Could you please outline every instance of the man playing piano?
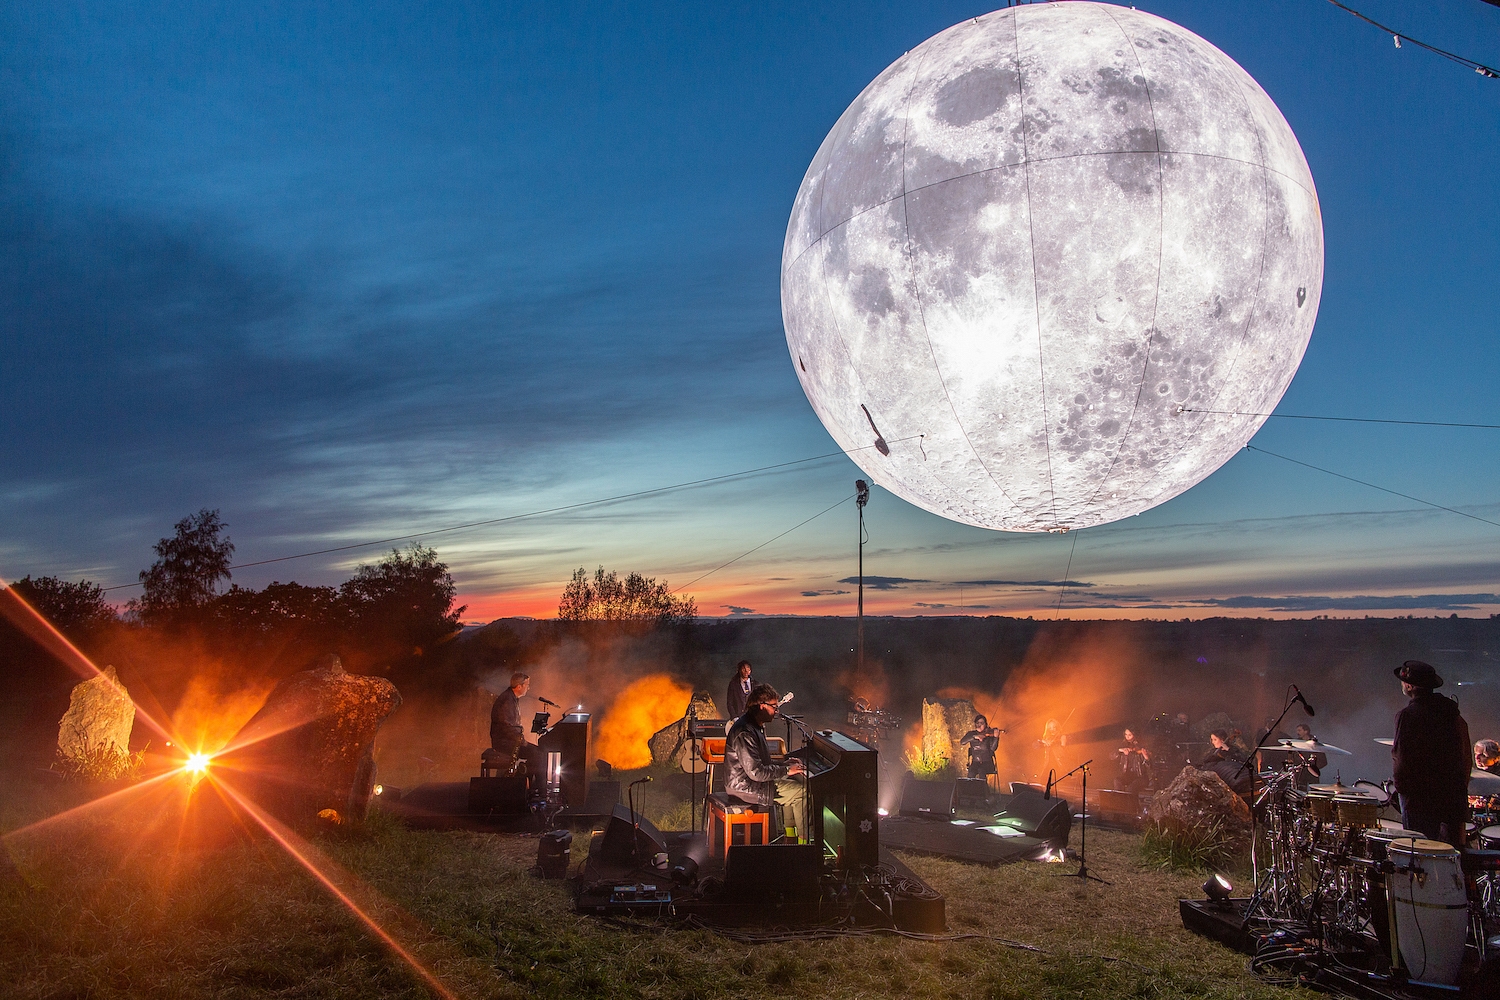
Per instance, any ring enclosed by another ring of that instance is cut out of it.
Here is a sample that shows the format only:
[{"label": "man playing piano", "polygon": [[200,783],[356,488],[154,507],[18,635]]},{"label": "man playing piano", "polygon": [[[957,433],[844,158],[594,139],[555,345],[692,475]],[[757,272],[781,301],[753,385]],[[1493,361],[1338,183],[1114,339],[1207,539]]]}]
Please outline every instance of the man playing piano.
[{"label": "man playing piano", "polygon": [[779,694],[769,684],[758,684],[749,693],[746,711],[731,727],[726,740],[725,761],[728,767],[725,783],[726,794],[733,798],[765,807],[768,811],[773,800],[782,806],[786,825],[794,828],[798,841],[805,841],[808,835],[805,812],[806,780],[804,764],[793,758],[790,764],[774,762],[765,735],[765,726],[776,716]]}]

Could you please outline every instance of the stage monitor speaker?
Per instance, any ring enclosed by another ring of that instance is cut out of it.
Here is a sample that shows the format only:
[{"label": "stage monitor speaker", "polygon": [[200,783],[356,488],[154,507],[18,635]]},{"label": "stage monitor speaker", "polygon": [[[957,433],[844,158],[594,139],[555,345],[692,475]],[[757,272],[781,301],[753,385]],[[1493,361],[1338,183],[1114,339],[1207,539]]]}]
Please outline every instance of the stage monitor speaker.
[{"label": "stage monitor speaker", "polygon": [[727,901],[757,902],[763,905],[780,906],[790,904],[816,903],[819,895],[818,881],[823,872],[823,858],[821,845],[773,844],[769,845],[738,845],[729,847],[726,858],[721,898]]},{"label": "stage monitor speaker", "polygon": [[529,812],[526,777],[522,776],[512,777],[474,777],[470,779],[467,804],[469,815],[523,815]]},{"label": "stage monitor speaker", "polygon": [[1072,816],[1068,802],[1055,794],[1049,799],[1041,792],[1022,786],[1018,789],[1013,784],[1014,793],[1010,801],[1001,813],[996,814],[996,818],[1006,825],[1012,826],[1027,835],[1047,841],[1055,846],[1066,846],[1071,827]]},{"label": "stage monitor speaker", "polygon": [[650,866],[656,854],[667,852],[665,840],[655,826],[637,812],[633,823],[630,811],[626,806],[616,804],[604,829],[599,846],[599,859],[603,864]]},{"label": "stage monitor speaker", "polygon": [[1114,820],[1132,821],[1138,819],[1141,811],[1141,796],[1134,792],[1111,789],[1099,789],[1098,794],[1098,810],[1101,815]]},{"label": "stage monitor speaker", "polygon": [[953,780],[939,781],[908,778],[903,784],[899,812],[901,816],[950,820],[954,817],[957,782]]},{"label": "stage monitor speaker", "polygon": [[957,804],[962,805],[983,805],[988,801],[989,787],[985,779],[981,778],[958,778],[956,789]]}]

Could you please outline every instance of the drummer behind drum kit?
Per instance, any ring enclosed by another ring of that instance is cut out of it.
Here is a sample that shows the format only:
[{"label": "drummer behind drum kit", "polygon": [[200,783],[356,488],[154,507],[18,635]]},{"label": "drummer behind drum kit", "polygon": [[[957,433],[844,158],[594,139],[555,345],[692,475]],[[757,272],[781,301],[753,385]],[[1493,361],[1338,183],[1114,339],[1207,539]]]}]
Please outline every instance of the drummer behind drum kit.
[{"label": "drummer behind drum kit", "polygon": [[1387,787],[1363,779],[1351,787],[1340,784],[1315,784],[1298,789],[1295,776],[1306,761],[1297,754],[1347,755],[1349,751],[1315,741],[1281,740],[1279,745],[1257,749],[1290,751],[1281,770],[1261,772],[1255,812],[1266,828],[1251,854],[1257,887],[1245,914],[1243,928],[1302,928],[1346,969],[1356,955],[1376,953],[1411,981],[1449,986],[1456,983],[1471,931],[1480,959],[1485,957],[1484,919],[1500,917],[1500,808],[1500,777],[1477,771],[1470,791],[1483,791],[1486,810],[1475,814],[1493,822],[1477,831],[1480,852],[1470,852],[1470,870],[1478,869],[1476,899],[1471,901],[1466,885],[1464,857],[1453,845],[1437,842],[1379,816],[1393,798]]}]

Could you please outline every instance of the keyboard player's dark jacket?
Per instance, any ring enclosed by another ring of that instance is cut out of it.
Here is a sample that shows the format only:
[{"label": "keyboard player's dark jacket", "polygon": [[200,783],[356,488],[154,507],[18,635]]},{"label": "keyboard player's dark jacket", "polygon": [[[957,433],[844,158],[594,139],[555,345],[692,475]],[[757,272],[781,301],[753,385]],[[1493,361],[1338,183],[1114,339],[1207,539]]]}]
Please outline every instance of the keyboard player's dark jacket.
[{"label": "keyboard player's dark jacket", "polygon": [[774,800],[776,780],[787,776],[789,765],[774,763],[762,726],[748,712],[731,727],[726,740],[725,762],[728,767],[725,783],[725,791],[729,796],[747,802],[767,804]]}]

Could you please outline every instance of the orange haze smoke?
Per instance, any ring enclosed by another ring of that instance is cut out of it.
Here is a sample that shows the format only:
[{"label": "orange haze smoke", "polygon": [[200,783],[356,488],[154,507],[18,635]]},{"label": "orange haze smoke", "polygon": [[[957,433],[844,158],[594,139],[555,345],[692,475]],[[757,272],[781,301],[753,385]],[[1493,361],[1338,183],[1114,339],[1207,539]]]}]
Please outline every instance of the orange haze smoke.
[{"label": "orange haze smoke", "polygon": [[200,675],[191,678],[172,716],[174,729],[189,752],[213,754],[222,749],[262,706],[274,685],[268,680],[239,690],[225,691],[208,676]]},{"label": "orange haze smoke", "polygon": [[671,723],[682,718],[691,699],[693,689],[664,673],[654,673],[634,681],[617,696],[607,710],[595,736],[594,755],[623,770],[637,769],[652,763],[648,740],[654,733]]}]

